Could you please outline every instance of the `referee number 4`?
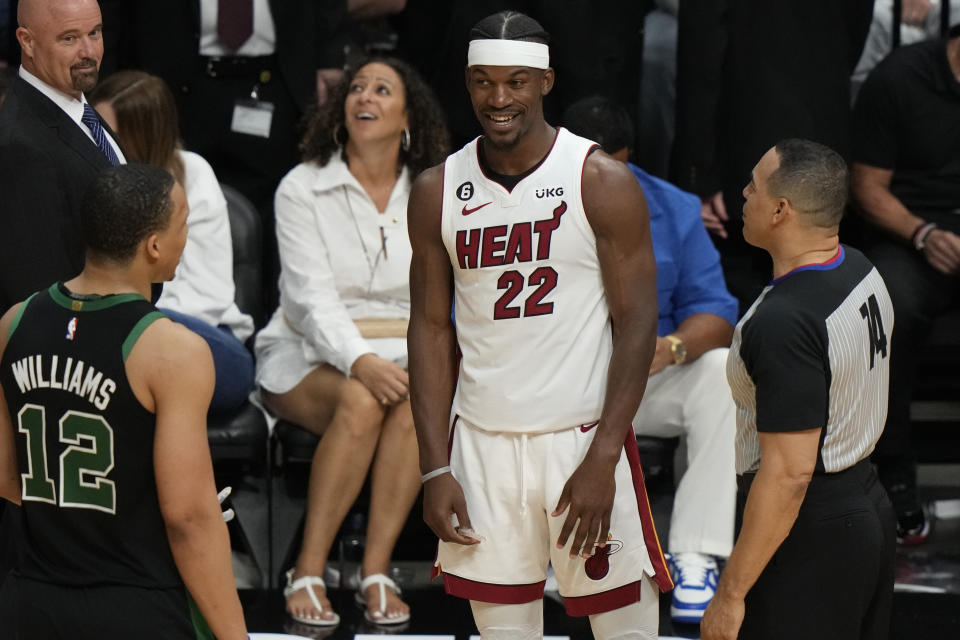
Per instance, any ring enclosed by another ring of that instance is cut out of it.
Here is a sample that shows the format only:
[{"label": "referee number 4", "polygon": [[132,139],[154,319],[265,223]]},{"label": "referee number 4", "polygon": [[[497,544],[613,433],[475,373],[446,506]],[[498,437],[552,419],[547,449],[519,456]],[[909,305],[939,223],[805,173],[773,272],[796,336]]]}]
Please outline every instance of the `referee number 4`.
[{"label": "referee number 4", "polygon": [[874,294],[871,294],[867,300],[859,309],[862,316],[866,322],[870,345],[869,353],[870,351],[870,369],[874,368],[876,355],[879,354],[883,357],[887,357],[887,348],[888,340],[883,325],[878,303]]}]

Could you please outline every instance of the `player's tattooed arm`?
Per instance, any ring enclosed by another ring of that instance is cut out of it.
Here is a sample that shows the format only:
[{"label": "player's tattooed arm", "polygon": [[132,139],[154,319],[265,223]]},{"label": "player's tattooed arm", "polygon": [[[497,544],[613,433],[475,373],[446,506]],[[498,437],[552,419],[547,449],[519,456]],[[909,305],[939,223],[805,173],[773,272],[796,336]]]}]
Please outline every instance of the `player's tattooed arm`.
[{"label": "player's tattooed arm", "polygon": [[[449,465],[447,446],[450,412],[454,393],[456,376],[456,337],[451,315],[453,284],[452,269],[440,234],[443,167],[438,166],[424,172],[413,185],[408,206],[408,225],[413,254],[410,273],[411,315],[408,333],[408,348],[410,379],[410,394],[418,441],[421,473],[425,474]],[[424,520],[441,540],[463,544],[477,544],[477,540],[460,534],[451,517],[456,515],[460,528],[470,529],[470,522],[462,489],[451,473],[443,473],[424,482]]]}]

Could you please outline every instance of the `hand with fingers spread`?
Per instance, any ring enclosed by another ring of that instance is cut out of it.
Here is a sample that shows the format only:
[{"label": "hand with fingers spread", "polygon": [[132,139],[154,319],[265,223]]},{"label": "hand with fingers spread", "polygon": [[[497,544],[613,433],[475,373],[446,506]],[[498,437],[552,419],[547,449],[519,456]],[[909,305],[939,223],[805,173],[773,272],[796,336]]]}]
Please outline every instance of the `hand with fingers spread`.
[{"label": "hand with fingers spread", "polygon": [[[440,540],[465,545],[477,545],[481,540],[461,534],[460,530],[472,530],[465,499],[461,486],[451,473],[445,473],[427,480],[424,484],[424,520]],[[456,515],[458,526],[453,525],[451,515]]]},{"label": "hand with fingers spread", "polygon": [[926,236],[922,251],[929,264],[938,271],[947,275],[957,274],[960,269],[960,236],[944,229],[934,229]]},{"label": "hand with fingers spread", "polygon": [[722,192],[718,191],[701,203],[701,218],[705,228],[711,233],[721,238],[727,238],[728,236],[725,226],[725,222],[729,219],[725,206]]},{"label": "hand with fingers spread", "polygon": [[407,399],[409,392],[409,379],[407,371],[398,365],[392,362],[379,357],[369,352],[357,358],[351,368],[351,377],[355,378],[365,385],[379,402],[384,405],[393,405]]},{"label": "hand with fingers spread", "polygon": [[558,517],[567,512],[557,543],[557,548],[565,548],[573,532],[573,541],[569,549],[570,558],[579,555],[585,559],[593,555],[595,545],[605,546],[610,526],[610,518],[613,506],[616,488],[614,476],[615,464],[592,459],[589,454],[567,481],[562,491],[557,505],[551,516]]}]

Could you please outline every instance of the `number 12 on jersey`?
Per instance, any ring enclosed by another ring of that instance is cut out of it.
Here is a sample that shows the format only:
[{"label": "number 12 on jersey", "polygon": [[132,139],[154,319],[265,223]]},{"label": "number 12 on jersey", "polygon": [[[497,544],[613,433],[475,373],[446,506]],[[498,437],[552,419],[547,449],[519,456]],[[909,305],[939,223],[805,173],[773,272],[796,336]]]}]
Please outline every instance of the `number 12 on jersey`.
[{"label": "number 12 on jersey", "polygon": [[27,472],[22,474],[22,500],[44,502],[65,507],[92,509],[116,514],[116,491],[114,481],[107,479],[114,466],[114,432],[102,416],[69,410],[59,419],[59,441],[68,446],[59,457],[59,503],[55,483],[49,476],[45,433],[47,429],[45,407],[26,403],[18,413],[18,431],[25,434],[28,464]]}]

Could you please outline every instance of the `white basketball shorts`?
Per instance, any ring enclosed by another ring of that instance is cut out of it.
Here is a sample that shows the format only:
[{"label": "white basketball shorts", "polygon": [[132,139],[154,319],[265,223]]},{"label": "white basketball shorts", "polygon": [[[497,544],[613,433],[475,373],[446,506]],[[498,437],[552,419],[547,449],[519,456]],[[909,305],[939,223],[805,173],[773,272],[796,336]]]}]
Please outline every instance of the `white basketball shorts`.
[{"label": "white basketball shorts", "polygon": [[533,434],[483,431],[458,417],[451,428],[450,459],[453,474],[463,488],[472,529],[484,540],[473,547],[440,541],[437,564],[447,592],[458,597],[490,603],[517,604],[542,599],[548,563],[552,563],[567,612],[573,616],[585,616],[614,610],[640,600],[642,576],[651,576],[661,591],[669,591],[673,586],[658,542],[644,486],[633,429],[626,436],[624,451],[615,471],[616,491],[607,546],[589,559],[568,557],[573,534],[564,550],[555,548],[566,514],[551,517],[565,484],[584,457],[596,431],[596,425],[579,425],[558,431]]}]

